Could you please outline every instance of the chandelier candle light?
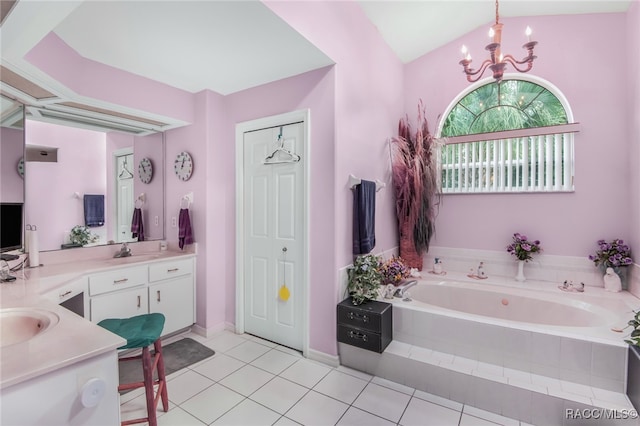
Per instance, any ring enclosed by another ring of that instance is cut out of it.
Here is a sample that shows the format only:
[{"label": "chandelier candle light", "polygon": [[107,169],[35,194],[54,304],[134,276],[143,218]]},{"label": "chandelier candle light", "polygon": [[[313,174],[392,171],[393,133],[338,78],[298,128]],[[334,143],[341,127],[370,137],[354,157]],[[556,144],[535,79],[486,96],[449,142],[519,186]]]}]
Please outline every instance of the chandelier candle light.
[{"label": "chandelier candle light", "polygon": [[[533,53],[534,48],[537,43],[536,41],[531,41],[531,28],[527,27],[525,33],[528,40],[522,47],[527,50],[527,56],[521,60],[516,60],[511,54],[503,55],[501,52],[501,36],[503,24],[499,22],[499,10],[498,0],[496,0],[495,7],[496,19],[489,32],[489,36],[493,41],[484,48],[490,52],[490,58],[483,62],[478,70],[474,70],[470,65],[472,61],[470,53],[464,44],[461,51],[464,58],[459,62],[464,68],[464,72],[469,82],[477,82],[482,76],[488,67],[493,72],[493,77],[498,83],[502,80],[505,68],[508,63],[512,65],[517,71],[522,73],[530,71],[533,65],[533,62],[536,57]],[[525,65],[521,69],[519,65]]]}]

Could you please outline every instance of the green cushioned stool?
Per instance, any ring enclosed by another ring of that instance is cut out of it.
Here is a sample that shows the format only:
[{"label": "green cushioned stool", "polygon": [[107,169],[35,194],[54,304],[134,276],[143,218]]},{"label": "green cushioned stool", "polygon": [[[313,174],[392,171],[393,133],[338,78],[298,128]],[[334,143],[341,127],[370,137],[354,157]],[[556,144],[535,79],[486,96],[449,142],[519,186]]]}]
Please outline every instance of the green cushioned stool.
[{"label": "green cushioned stool", "polygon": [[[137,423],[148,422],[150,426],[157,426],[156,406],[161,398],[164,412],[168,412],[168,398],[166,385],[165,370],[160,337],[165,323],[165,316],[159,313],[151,313],[124,319],[107,319],[100,321],[98,325],[127,340],[127,343],[117,349],[142,349],[141,355],[120,358],[119,361],[128,361],[142,359],[144,381],[118,385],[118,391],[134,389],[144,387],[146,395],[147,417],[124,421],[120,425],[127,425]],[[152,358],[149,347],[154,344],[154,355]],[[154,380],[154,371],[157,371],[157,379]],[[157,384],[157,392],[154,396],[154,388]]]}]

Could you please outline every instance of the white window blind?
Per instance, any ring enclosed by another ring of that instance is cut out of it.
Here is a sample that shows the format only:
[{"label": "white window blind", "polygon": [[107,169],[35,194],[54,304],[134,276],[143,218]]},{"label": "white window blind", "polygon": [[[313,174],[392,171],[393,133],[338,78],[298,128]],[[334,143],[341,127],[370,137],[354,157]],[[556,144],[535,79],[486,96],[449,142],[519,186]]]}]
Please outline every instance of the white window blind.
[{"label": "white window blind", "polygon": [[[441,183],[443,193],[531,192],[561,192],[574,191],[574,134],[577,130],[577,125],[568,124],[545,132],[547,134],[523,135],[513,131],[451,138],[440,149]],[[492,139],[477,139],[491,136]]]}]

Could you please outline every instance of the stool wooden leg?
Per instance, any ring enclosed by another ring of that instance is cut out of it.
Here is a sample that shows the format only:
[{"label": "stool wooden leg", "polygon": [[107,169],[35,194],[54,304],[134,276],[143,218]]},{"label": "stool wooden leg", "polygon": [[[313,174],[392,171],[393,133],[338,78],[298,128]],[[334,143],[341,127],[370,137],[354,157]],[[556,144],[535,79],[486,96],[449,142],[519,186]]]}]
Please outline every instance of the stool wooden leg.
[{"label": "stool wooden leg", "polygon": [[154,399],[153,372],[150,352],[148,346],[142,349],[142,359],[145,391],[146,395],[146,402],[149,426],[157,426],[156,410],[155,408]]},{"label": "stool wooden leg", "polygon": [[154,342],[155,356],[159,357],[157,366],[157,370],[159,382],[159,386],[161,390],[161,397],[164,411],[167,412],[169,407],[168,406],[168,399],[167,384],[165,374],[165,368],[164,361],[162,353],[162,348],[161,341],[162,340],[158,339]]}]

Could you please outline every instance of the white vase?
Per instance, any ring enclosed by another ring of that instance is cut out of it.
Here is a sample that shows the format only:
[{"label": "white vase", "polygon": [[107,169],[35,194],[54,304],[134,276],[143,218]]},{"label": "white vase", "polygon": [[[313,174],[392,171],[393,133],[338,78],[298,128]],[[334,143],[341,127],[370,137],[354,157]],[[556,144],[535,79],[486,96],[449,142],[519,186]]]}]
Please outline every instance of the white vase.
[{"label": "white vase", "polygon": [[517,281],[522,282],[526,281],[526,277],[524,275],[524,269],[525,261],[521,260],[519,260],[518,263],[518,272],[515,278],[516,280]]}]

